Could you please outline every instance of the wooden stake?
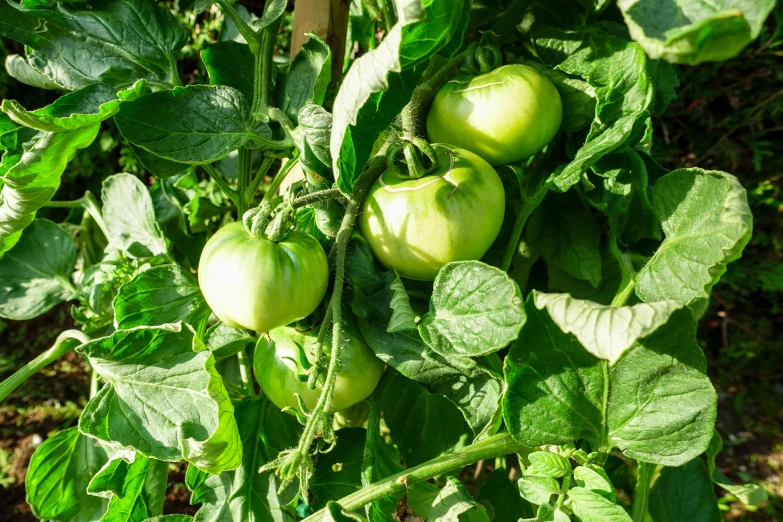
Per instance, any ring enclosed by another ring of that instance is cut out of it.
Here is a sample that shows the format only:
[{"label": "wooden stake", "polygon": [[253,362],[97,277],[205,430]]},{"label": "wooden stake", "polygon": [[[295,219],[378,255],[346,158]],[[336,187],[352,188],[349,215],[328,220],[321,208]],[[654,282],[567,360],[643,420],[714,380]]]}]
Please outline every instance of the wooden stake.
[{"label": "wooden stake", "polygon": [[295,0],[295,9],[290,58],[294,58],[308,38],[305,33],[313,32],[323,39],[329,46],[332,52],[332,84],[341,78],[349,14],[349,0]]}]

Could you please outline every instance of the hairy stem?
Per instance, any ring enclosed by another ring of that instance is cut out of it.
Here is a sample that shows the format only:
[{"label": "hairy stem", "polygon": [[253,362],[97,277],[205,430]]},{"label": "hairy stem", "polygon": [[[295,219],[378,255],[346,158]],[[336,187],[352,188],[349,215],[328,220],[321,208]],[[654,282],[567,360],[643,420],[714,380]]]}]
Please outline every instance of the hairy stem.
[{"label": "hairy stem", "polygon": [[250,181],[250,170],[252,167],[252,159],[253,151],[244,147],[239,149],[239,157],[237,173],[237,184],[238,216],[243,216],[247,208],[248,199],[246,194]]},{"label": "hairy stem", "polygon": [[385,169],[385,156],[375,156],[368,167],[357,180],[339,230],[336,237],[337,257],[335,269],[335,282],[330,304],[330,308],[333,320],[332,341],[329,363],[322,393],[305,426],[295,453],[301,458],[305,458],[313,441],[323,422],[323,416],[331,408],[335,385],[340,366],[340,358],[342,347],[342,299],[345,275],[345,259],[348,246],[358,213],[372,185]]},{"label": "hairy stem", "polygon": [[516,253],[524,226],[533,212],[540,204],[549,190],[550,187],[548,183],[544,183],[530,198],[524,198],[523,206],[515,221],[514,225],[500,268],[506,272],[510,269],[513,258]]},{"label": "hairy stem", "polygon": [[2,401],[20,385],[34,374],[43,368],[78,346],[89,342],[90,338],[82,332],[77,330],[68,330],[60,333],[52,347],[28,363],[0,384],[0,401]]},{"label": "hairy stem", "polygon": [[276,158],[273,156],[267,156],[265,155],[261,165],[249,187],[247,192],[248,204],[251,203],[256,193],[261,182]]},{"label": "hairy stem", "polygon": [[44,204],[43,207],[54,208],[82,208],[89,213],[91,217],[96,223],[103,233],[106,238],[109,239],[109,233],[101,212],[100,204],[95,197],[90,191],[86,191],[83,197],[74,201],[50,201]]},{"label": "hairy stem", "polygon": [[401,114],[403,135],[407,137],[425,138],[420,123],[423,119],[422,115],[428,109],[437,93],[444,84],[456,74],[457,70],[464,62],[467,55],[465,51],[452,58],[427,81],[416,87],[411,98],[410,102],[406,105]]},{"label": "hairy stem", "polygon": [[[425,481],[433,477],[448,473],[480,460],[491,459],[497,456],[516,453],[525,449],[523,445],[515,441],[508,432],[502,432],[473,444],[456,453],[445,455],[403,471],[353,493],[337,501],[346,511],[354,511],[365,505],[397,492],[404,491],[412,484]],[[303,522],[315,522],[322,520],[323,510],[306,518]]]},{"label": "hairy stem", "polygon": [[293,201],[293,207],[298,208],[319,202],[328,200],[345,198],[340,189],[334,188],[314,192],[297,198]]},{"label": "hairy stem", "polygon": [[631,255],[620,250],[615,233],[611,231],[609,239],[610,252],[620,266],[621,272],[621,281],[617,292],[610,306],[619,307],[624,306],[634,291],[636,273],[633,267]]},{"label": "hairy stem", "polygon": [[250,396],[255,396],[255,389],[252,382],[250,361],[244,348],[237,353],[240,375],[244,391]]},{"label": "hairy stem", "polygon": [[633,522],[644,522],[647,516],[649,501],[649,495],[651,484],[656,465],[643,462],[638,462],[638,472],[633,504]]},{"label": "hairy stem", "polygon": [[266,110],[269,103],[272,81],[272,60],[275,46],[276,36],[269,28],[265,28],[261,33],[261,41],[260,52],[256,53],[254,79],[254,93],[252,106],[251,110],[253,114],[259,113]]},{"label": "hairy stem", "polygon": [[298,151],[295,151],[290,160],[289,158],[286,162],[275,175],[269,187],[263,197],[262,202],[271,202],[283,181],[291,171],[297,162],[298,155]]},{"label": "hairy stem", "polygon": [[226,0],[217,0],[217,2],[220,6],[222,11],[230,18],[246,41],[253,53],[257,54],[259,49],[258,36],[256,32],[245,22],[230,3]]}]

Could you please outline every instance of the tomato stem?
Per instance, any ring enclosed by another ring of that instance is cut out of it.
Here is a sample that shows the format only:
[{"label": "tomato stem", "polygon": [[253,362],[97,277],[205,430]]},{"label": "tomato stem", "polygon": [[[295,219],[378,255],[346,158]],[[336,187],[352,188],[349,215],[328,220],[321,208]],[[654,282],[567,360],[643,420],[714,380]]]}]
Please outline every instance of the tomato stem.
[{"label": "tomato stem", "polygon": [[279,188],[283,181],[291,171],[296,164],[299,155],[298,151],[294,151],[291,158],[286,161],[286,162],[275,175],[270,184],[263,197],[262,202],[270,202],[275,196]]},{"label": "tomato stem", "polygon": [[243,347],[237,354],[240,376],[244,390],[250,397],[255,396],[255,390],[251,378],[251,370],[248,355]]},{"label": "tomato stem", "polygon": [[[355,511],[363,506],[387,496],[406,490],[412,484],[422,482],[434,477],[451,472],[478,461],[515,453],[525,450],[525,446],[515,441],[508,432],[502,432],[468,446],[459,452],[445,455],[413,467],[391,476],[372,485],[361,489],[336,501],[347,511]],[[323,514],[323,509],[306,518],[303,522],[314,522],[322,520]]]},{"label": "tomato stem", "polygon": [[237,208],[239,208],[237,192],[230,187],[223,178],[211,164],[203,164],[202,166],[212,179]]},{"label": "tomato stem", "polygon": [[652,480],[656,466],[652,464],[644,462],[638,462],[638,472],[633,504],[633,522],[644,522],[647,516],[649,501],[649,494]]},{"label": "tomato stem", "polygon": [[31,361],[8,378],[0,383],[0,401],[3,400],[19,386],[34,374],[43,368],[78,346],[89,342],[90,338],[82,332],[77,330],[66,330],[59,335],[52,347]]},{"label": "tomato stem", "polygon": [[320,202],[335,199],[340,199],[344,197],[341,191],[337,188],[333,188],[310,193],[295,199],[292,204],[294,208],[298,208]]},{"label": "tomato stem", "polygon": [[237,28],[239,32],[245,39],[251,50],[255,54],[257,54],[259,50],[258,35],[241,17],[230,3],[226,0],[217,0],[217,2],[220,6],[222,11],[230,18]]},{"label": "tomato stem", "polygon": [[531,198],[525,198],[523,193],[523,206],[515,221],[513,229],[500,267],[503,271],[507,272],[510,268],[513,258],[517,251],[523,229],[526,222],[535,210],[543,200],[550,188],[548,183],[543,183],[534,194]]},{"label": "tomato stem", "polygon": [[623,307],[634,292],[636,271],[634,270],[631,257],[629,253],[621,251],[614,231],[610,231],[609,242],[610,252],[620,266],[621,274],[621,281],[616,294],[611,304],[614,307]]},{"label": "tomato stem", "polygon": [[401,113],[401,118],[403,135],[410,138],[425,138],[421,123],[424,113],[430,106],[435,96],[442,86],[458,72],[458,68],[463,64],[467,56],[467,52],[462,52],[453,58],[442,67],[427,81],[419,84],[414,91],[410,101],[405,107]]},{"label": "tomato stem", "polygon": [[253,179],[247,192],[248,199],[248,203],[251,203],[256,193],[261,182],[276,158],[272,156],[265,155],[261,165]]}]

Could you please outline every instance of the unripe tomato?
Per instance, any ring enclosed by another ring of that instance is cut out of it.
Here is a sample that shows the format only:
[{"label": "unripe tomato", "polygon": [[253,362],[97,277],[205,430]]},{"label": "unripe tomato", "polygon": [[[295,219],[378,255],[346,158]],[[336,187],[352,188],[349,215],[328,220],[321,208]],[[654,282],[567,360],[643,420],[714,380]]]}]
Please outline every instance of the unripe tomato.
[{"label": "unripe tomato", "polygon": [[[301,345],[307,352],[316,353],[318,328],[305,332],[301,332],[289,327],[282,327],[270,330],[271,344],[261,337],[256,348],[253,362],[256,379],[265,395],[279,408],[297,407],[295,392],[300,395],[308,408],[312,410],[316,405],[322,391],[320,386],[313,390],[309,389],[307,383],[299,380],[296,375],[300,372],[295,361],[299,360],[297,344]],[[340,362],[341,368],[336,380],[333,403],[330,413],[336,412],[350,407],[366,399],[375,389],[383,373],[384,364],[366,344],[352,318],[346,317],[343,323],[343,338],[345,342],[341,352]],[[331,334],[326,339],[326,346],[331,346]]]},{"label": "unripe tomato", "polygon": [[294,230],[283,240],[277,243],[268,239],[252,237],[239,221],[222,227],[207,243],[201,255],[199,266],[199,284],[207,302],[217,316],[227,325],[263,332],[302,319],[312,313],[325,295],[329,275],[326,255],[318,241],[308,234]]},{"label": "unripe tomato", "polygon": [[430,141],[451,144],[468,150],[477,154],[494,166],[518,162],[540,151],[557,134],[562,118],[562,104],[560,95],[551,81],[528,66],[515,64],[500,67],[488,73],[474,77],[460,76],[446,83],[437,94],[428,113],[427,128]]},{"label": "unripe tomato", "polygon": [[442,265],[455,261],[480,259],[487,251],[499,233],[504,216],[505,196],[501,179],[492,167],[478,156],[465,150],[435,144],[435,148],[440,162],[438,170],[433,174],[414,180],[404,180],[385,172],[370,190],[359,218],[359,227],[379,262],[386,267],[395,269],[404,278],[433,281]]}]

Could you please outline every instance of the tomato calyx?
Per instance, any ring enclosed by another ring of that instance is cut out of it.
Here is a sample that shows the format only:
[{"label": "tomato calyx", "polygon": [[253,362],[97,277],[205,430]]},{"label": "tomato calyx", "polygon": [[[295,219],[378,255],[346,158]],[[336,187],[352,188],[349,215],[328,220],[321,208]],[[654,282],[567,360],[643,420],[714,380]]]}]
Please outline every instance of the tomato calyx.
[{"label": "tomato calyx", "polygon": [[440,166],[439,158],[432,145],[422,138],[412,137],[402,137],[400,140],[390,145],[387,150],[387,172],[401,179],[410,179],[414,180],[436,172]]},{"label": "tomato calyx", "polygon": [[471,76],[475,76],[488,73],[502,65],[502,55],[499,47],[496,42],[496,37],[492,31],[487,31],[482,36],[479,42],[475,42],[471,43],[466,52],[464,64],[460,68],[460,72]]}]

